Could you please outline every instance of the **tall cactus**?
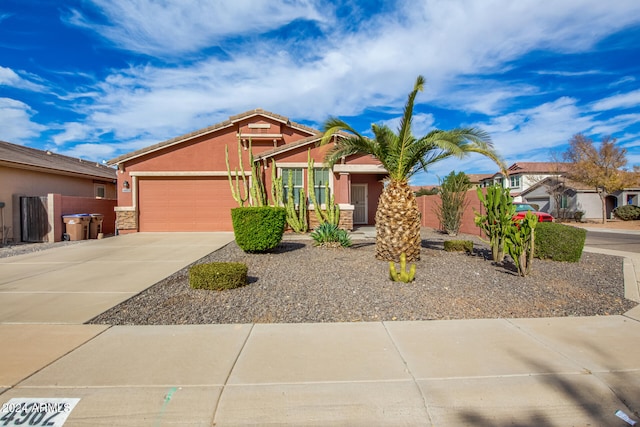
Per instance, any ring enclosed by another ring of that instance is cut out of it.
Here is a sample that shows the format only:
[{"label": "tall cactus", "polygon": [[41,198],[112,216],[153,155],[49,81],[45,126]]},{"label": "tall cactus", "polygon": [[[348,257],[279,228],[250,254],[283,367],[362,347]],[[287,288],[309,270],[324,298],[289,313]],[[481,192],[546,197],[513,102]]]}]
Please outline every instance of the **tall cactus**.
[{"label": "tall cactus", "polygon": [[[287,200],[285,205],[287,217],[286,218],[287,222],[296,233],[304,233],[308,230],[307,211],[307,199],[302,188],[300,192],[299,209],[296,211],[295,201],[295,197],[293,185],[293,174],[288,174],[288,181]],[[282,180],[281,176],[279,180]]]},{"label": "tall cactus", "polygon": [[334,195],[330,193],[329,184],[325,182],[325,210],[323,211],[320,205],[317,201],[315,194],[314,177],[315,177],[314,170],[314,162],[310,154],[310,149],[308,152],[308,176],[309,198],[314,207],[314,211],[319,224],[327,222],[336,226],[339,226],[340,214],[340,210],[339,205],[335,203]]},{"label": "tall cactus", "polygon": [[515,213],[515,209],[508,189],[499,185],[495,185],[487,188],[487,193],[486,197],[482,194],[482,190],[478,187],[477,191],[479,199],[486,211],[486,215],[481,215],[476,211],[475,224],[485,232],[489,239],[492,252],[493,261],[498,262],[504,261],[505,253],[505,241],[506,235],[509,229],[513,224],[513,217]]},{"label": "tall cactus", "polygon": [[271,167],[271,198],[273,206],[281,206],[284,204],[283,195],[283,181],[282,176],[277,177],[277,166],[274,160],[272,160]]},{"label": "tall cactus", "polygon": [[250,185],[247,181],[242,158],[242,146],[240,138],[238,138],[238,156],[239,170],[235,167],[235,181],[232,176],[229,159],[228,146],[225,146],[225,161],[227,169],[227,174],[233,198],[242,208],[247,202],[249,206],[264,206],[268,204],[267,196],[265,191],[260,168],[258,163],[254,161],[251,138],[249,141],[249,160],[251,171],[251,180]]},{"label": "tall cactus", "polygon": [[530,273],[533,261],[535,246],[535,228],[538,222],[537,216],[528,211],[524,218],[511,226],[506,233],[506,248],[508,253],[514,261],[519,274],[524,277]]}]

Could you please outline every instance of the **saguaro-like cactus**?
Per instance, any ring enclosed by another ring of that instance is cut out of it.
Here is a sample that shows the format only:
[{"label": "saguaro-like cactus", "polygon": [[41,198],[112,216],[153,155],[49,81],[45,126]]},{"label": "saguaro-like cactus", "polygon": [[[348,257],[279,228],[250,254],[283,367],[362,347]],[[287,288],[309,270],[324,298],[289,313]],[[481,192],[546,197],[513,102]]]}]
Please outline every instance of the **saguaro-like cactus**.
[{"label": "saguaro-like cactus", "polygon": [[260,168],[258,163],[254,162],[252,151],[251,140],[249,140],[249,159],[251,171],[251,183],[249,184],[246,177],[242,159],[242,145],[240,139],[238,139],[238,156],[239,170],[235,167],[235,181],[232,176],[229,160],[228,147],[225,145],[225,160],[228,178],[233,198],[242,208],[247,202],[249,206],[263,206],[267,205],[267,196],[265,191]]},{"label": "saguaro-like cactus", "polygon": [[299,195],[300,199],[298,204],[298,208],[296,211],[293,183],[293,174],[289,174],[288,177],[287,201],[285,205],[287,216],[286,218],[287,222],[296,233],[304,233],[308,230],[307,211],[307,199],[302,188]]},{"label": "saguaro-like cactus", "polygon": [[415,279],[416,265],[415,263],[412,264],[407,272],[406,267],[406,253],[402,253],[400,256],[400,270],[398,271],[396,270],[396,266],[394,262],[389,262],[389,267],[390,279],[393,281],[398,281],[407,283],[411,282]]},{"label": "saguaro-like cactus", "polygon": [[325,182],[325,211],[322,210],[315,196],[314,176],[314,162],[310,155],[310,149],[308,152],[308,166],[309,198],[314,207],[314,211],[319,224],[327,222],[336,226],[339,226],[340,214],[340,209],[338,204],[336,204],[333,194],[330,194],[329,184]]},{"label": "saguaro-like cactus", "polygon": [[478,188],[478,196],[486,211],[486,215],[482,215],[476,212],[475,224],[483,230],[489,239],[492,252],[493,261],[500,262],[504,259],[505,253],[505,242],[506,234],[513,223],[512,219],[515,213],[515,209],[508,189],[499,185],[495,185],[487,188],[487,193],[486,197],[482,194],[482,190]]}]

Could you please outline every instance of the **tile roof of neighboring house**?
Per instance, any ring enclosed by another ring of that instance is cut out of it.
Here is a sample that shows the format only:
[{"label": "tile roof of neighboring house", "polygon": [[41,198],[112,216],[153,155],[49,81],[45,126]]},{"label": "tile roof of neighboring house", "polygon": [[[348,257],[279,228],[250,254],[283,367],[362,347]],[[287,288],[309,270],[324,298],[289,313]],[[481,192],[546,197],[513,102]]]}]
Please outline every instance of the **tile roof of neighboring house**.
[{"label": "tile roof of neighboring house", "polygon": [[508,169],[509,173],[557,173],[567,172],[569,168],[569,164],[560,162],[518,162],[511,165]]},{"label": "tile roof of neighboring house", "polygon": [[285,123],[289,126],[303,131],[313,135],[317,134],[319,131],[310,127],[291,121],[286,117],[257,108],[259,109],[250,110],[240,114],[228,117],[229,119],[205,128],[200,129],[190,133],[186,134],[122,155],[107,162],[108,165],[115,165],[167,147],[181,143],[197,137],[205,135],[231,126],[240,121],[256,116],[264,116],[280,122]]},{"label": "tile roof of neighboring house", "polygon": [[469,179],[472,184],[480,183],[482,180],[491,178],[495,175],[493,174],[467,174],[467,175]]},{"label": "tile roof of neighboring house", "polygon": [[98,163],[53,153],[6,142],[0,140],[0,164],[17,168],[43,171],[58,174],[90,177],[90,178],[116,180],[116,170]]},{"label": "tile roof of neighboring house", "polygon": [[414,185],[410,186],[411,191],[416,192],[422,190],[420,189],[430,190],[435,188],[439,188],[439,185],[425,185],[413,186]]}]

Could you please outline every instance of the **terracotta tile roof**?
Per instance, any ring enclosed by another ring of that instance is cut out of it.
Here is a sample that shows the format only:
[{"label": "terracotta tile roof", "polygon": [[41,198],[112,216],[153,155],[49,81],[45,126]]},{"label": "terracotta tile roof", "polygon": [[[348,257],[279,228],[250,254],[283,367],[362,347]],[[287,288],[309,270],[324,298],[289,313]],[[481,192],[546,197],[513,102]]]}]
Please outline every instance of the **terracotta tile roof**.
[{"label": "terracotta tile roof", "polygon": [[278,154],[303,146],[320,141],[322,134],[318,134],[313,136],[312,136],[295,141],[275,148],[270,150],[265,151],[259,154],[254,156],[254,160],[260,160],[272,157]]},{"label": "terracotta tile roof", "polygon": [[[260,160],[271,157],[284,152],[306,145],[313,143],[319,143],[324,133],[316,130],[315,135],[292,142],[261,153],[254,156],[254,160]],[[349,137],[350,134],[341,131],[335,134],[335,136],[344,137]]]},{"label": "terracotta tile roof", "polygon": [[11,143],[0,141],[0,164],[23,169],[33,169],[46,171],[51,173],[69,175],[80,175],[97,179],[101,179],[116,180],[116,170],[98,163],[58,154]]},{"label": "terracotta tile roof", "polygon": [[170,139],[117,157],[108,161],[107,165],[115,165],[158,150],[190,140],[196,137],[201,136],[229,127],[242,120],[256,116],[263,116],[286,124],[291,127],[307,132],[312,135],[318,133],[319,131],[310,127],[291,121],[286,117],[258,108],[234,116],[230,116],[228,120],[179,136]]},{"label": "terracotta tile roof", "polygon": [[518,162],[511,165],[508,169],[508,173],[541,173],[539,174],[548,173],[558,173],[567,172],[569,168],[569,164],[560,162]]},{"label": "terracotta tile roof", "polygon": [[493,174],[465,174],[468,176],[471,183],[480,183],[482,180],[491,178],[495,175]]}]

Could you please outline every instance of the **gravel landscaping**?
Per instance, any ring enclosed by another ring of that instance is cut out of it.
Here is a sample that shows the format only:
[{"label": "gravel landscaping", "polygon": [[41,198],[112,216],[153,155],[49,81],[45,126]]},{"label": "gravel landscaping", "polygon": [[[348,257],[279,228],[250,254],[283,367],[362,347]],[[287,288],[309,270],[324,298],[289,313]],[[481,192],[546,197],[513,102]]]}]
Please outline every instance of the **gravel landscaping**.
[{"label": "gravel landscaping", "polygon": [[90,323],[120,325],[307,322],[331,322],[495,318],[581,316],[622,314],[637,304],[624,298],[622,258],[584,252],[580,263],[569,263],[535,260],[531,275],[525,278],[518,277],[512,264],[496,265],[491,261],[488,246],[473,236],[457,236],[474,241],[474,254],[444,252],[442,242],[449,237],[425,228],[423,232],[422,257],[417,263],[416,281],[409,283],[396,283],[388,280],[388,263],[374,259],[374,240],[355,240],[351,248],[326,249],[313,246],[311,240],[285,240],[272,252],[264,254],[244,254],[234,242],[196,262],[222,261],[244,262],[248,265],[249,285],[240,288],[218,292],[190,289],[187,267],[136,296],[93,319]]}]

